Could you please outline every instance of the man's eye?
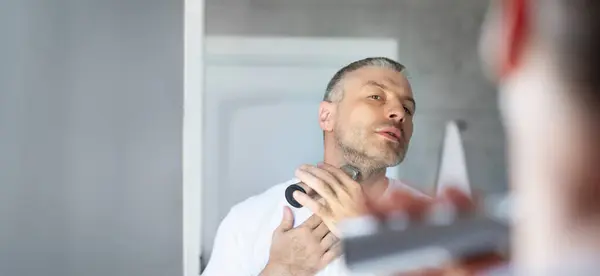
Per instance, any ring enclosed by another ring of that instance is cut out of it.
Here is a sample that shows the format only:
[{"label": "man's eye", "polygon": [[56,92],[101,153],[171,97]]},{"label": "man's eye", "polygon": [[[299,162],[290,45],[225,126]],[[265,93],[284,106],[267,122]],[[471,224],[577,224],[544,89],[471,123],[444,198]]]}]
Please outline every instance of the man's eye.
[{"label": "man's eye", "polygon": [[368,97],[375,100],[381,100],[382,98],[381,96],[377,95],[372,95]]},{"label": "man's eye", "polygon": [[406,114],[411,115],[412,115],[412,111],[410,109],[406,107],[404,107],[404,110]]}]

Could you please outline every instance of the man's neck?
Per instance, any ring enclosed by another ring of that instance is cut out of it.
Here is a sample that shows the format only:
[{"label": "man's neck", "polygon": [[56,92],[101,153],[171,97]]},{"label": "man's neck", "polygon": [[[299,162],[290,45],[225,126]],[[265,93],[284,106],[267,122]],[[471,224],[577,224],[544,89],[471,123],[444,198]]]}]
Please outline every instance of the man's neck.
[{"label": "man's neck", "polygon": [[[385,169],[379,170],[374,170],[362,168],[359,165],[358,168],[361,174],[359,178],[359,182],[363,188],[363,190],[368,198],[379,198],[384,194],[388,187],[389,181],[385,174],[386,170]],[[325,154],[324,158],[324,162],[339,168],[347,163],[344,158],[337,156],[333,156]]]},{"label": "man's neck", "polygon": [[385,176],[386,171],[384,168],[383,170],[379,170],[363,176],[360,181],[364,192],[368,198],[372,199],[376,199],[383,196],[389,185],[389,179]]}]

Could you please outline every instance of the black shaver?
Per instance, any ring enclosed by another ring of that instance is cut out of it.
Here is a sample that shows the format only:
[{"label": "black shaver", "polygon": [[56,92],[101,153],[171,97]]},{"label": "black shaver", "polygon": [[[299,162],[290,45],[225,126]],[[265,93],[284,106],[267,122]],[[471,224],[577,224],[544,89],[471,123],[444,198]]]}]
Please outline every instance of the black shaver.
[{"label": "black shaver", "polygon": [[[296,201],[293,197],[293,193],[296,191],[299,191],[303,193],[307,193],[305,189],[302,186],[306,185],[300,181],[299,183],[293,184],[287,187],[285,191],[285,197],[288,203],[292,206],[296,208],[301,208],[302,206],[301,204]],[[359,178],[360,174],[359,170],[355,167],[350,165],[345,165],[340,168],[342,170],[355,181]]]}]

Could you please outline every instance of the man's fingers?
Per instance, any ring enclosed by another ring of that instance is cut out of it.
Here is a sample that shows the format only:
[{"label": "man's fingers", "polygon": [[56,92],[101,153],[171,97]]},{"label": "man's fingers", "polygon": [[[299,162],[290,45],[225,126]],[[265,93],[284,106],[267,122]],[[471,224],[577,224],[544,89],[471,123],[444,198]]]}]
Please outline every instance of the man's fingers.
[{"label": "man's fingers", "polygon": [[312,230],[316,228],[322,224],[322,219],[318,216],[313,214],[312,216],[311,216],[298,227],[304,227]]},{"label": "man's fingers", "polygon": [[333,245],[325,252],[321,258],[321,260],[322,264],[326,265],[330,263],[342,254],[342,249],[341,242],[338,242]]},{"label": "man's fingers", "polygon": [[377,201],[370,201],[368,207],[371,214],[381,219],[385,219],[390,214],[401,212],[406,213],[407,216],[412,219],[419,219],[424,215],[432,201],[429,199],[422,197],[415,196],[411,193],[406,191],[399,190],[393,192],[387,196]]},{"label": "man's fingers", "polygon": [[442,269],[425,268],[421,270],[415,271],[406,272],[394,274],[394,276],[464,276],[462,275],[448,274]]},{"label": "man's fingers", "polygon": [[320,216],[324,216],[328,214],[325,206],[309,196],[301,192],[297,191],[296,190],[293,194],[294,199],[299,203],[310,210],[315,214],[319,215]]},{"label": "man's fingers", "polygon": [[352,195],[356,196],[360,193],[362,193],[362,186],[359,184],[349,176],[341,169],[325,163],[318,163],[318,167],[329,172],[332,175],[339,181],[343,189],[344,189]]},{"label": "man's fingers", "polygon": [[323,198],[328,202],[335,200],[335,195],[334,191],[330,188],[328,183],[325,182],[308,171],[306,169],[298,168],[295,173],[295,176],[307,186],[314,190],[316,194]]},{"label": "man's fingers", "polygon": [[394,190],[388,195],[383,197],[376,200],[369,200],[369,206],[368,204],[369,211],[375,214],[383,214],[398,210],[404,206],[408,202],[415,200],[415,197],[409,192],[402,190]]},{"label": "man's fingers", "polygon": [[304,165],[300,168],[310,173],[321,180],[332,190],[335,195],[341,195],[347,193],[347,191],[343,184],[339,183],[341,181],[328,171],[319,167],[308,165]]},{"label": "man's fingers", "polygon": [[329,230],[326,224],[324,223],[320,223],[313,231],[313,236],[320,240],[321,239],[329,233]]},{"label": "man's fingers", "polygon": [[464,272],[471,273],[468,275],[477,275],[482,272],[490,269],[496,266],[502,265],[506,263],[506,259],[501,256],[502,255],[492,253],[489,254],[473,257],[459,262],[453,266],[452,270],[459,270]]},{"label": "man's fingers", "polygon": [[339,242],[340,239],[333,234],[332,232],[328,232],[327,235],[324,236],[321,241],[321,247],[325,250],[329,250],[332,246],[338,242]]},{"label": "man's fingers", "polygon": [[442,191],[442,196],[441,198],[446,200],[452,203],[456,207],[459,212],[466,212],[471,211],[475,209],[475,204],[473,200],[467,195],[459,189],[450,187]]},{"label": "man's fingers", "polygon": [[295,171],[295,176],[306,185],[313,189],[318,194],[328,202],[334,202],[336,197],[334,192],[331,188],[328,183],[316,176],[306,169],[308,166],[304,165],[299,168]]},{"label": "man's fingers", "polygon": [[405,209],[411,220],[420,220],[426,215],[429,210],[429,208],[431,205],[431,200],[428,200],[424,198],[417,198],[407,204],[406,203]]},{"label": "man's fingers", "polygon": [[284,206],[283,211],[282,221],[281,222],[277,229],[280,231],[284,232],[289,230],[293,228],[294,221],[294,217],[292,212],[290,208],[288,206]]}]

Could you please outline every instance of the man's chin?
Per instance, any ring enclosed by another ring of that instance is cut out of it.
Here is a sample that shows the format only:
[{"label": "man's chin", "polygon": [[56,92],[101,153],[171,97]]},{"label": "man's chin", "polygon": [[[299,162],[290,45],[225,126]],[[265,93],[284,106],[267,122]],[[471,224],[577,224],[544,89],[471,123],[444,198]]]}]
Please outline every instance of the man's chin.
[{"label": "man's chin", "polygon": [[404,155],[397,155],[393,157],[389,156],[373,156],[372,160],[376,161],[373,163],[377,163],[381,165],[379,166],[383,168],[393,167],[398,165],[403,161],[404,157]]},{"label": "man's chin", "polygon": [[401,154],[395,153],[397,154],[393,157],[389,158],[387,163],[388,167],[393,167],[398,165],[403,162],[404,158],[405,158],[405,154],[403,153],[399,153]]},{"label": "man's chin", "polygon": [[402,159],[399,159],[389,162],[386,163],[386,167],[394,167],[400,164],[403,160]]},{"label": "man's chin", "polygon": [[393,166],[394,166],[402,162],[405,156],[405,152],[404,148],[399,148],[398,146],[396,147],[383,147],[373,151],[373,159],[378,160],[385,164],[389,164]]}]

